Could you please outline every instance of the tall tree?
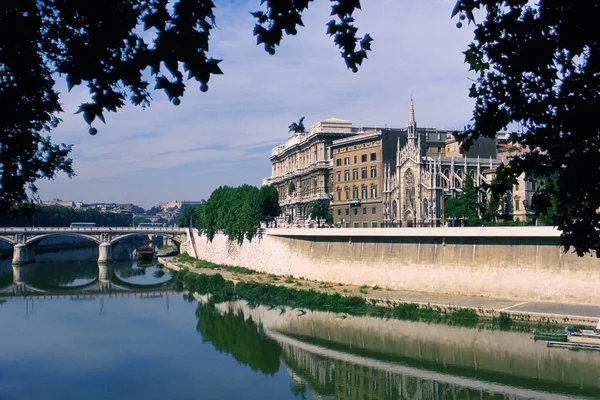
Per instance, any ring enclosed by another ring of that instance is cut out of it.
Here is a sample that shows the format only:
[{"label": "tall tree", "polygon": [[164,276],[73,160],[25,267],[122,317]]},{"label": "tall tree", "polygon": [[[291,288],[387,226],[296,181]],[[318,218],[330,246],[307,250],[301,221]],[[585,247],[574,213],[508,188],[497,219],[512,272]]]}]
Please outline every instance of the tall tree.
[{"label": "tall tree", "polygon": [[332,218],[330,206],[330,201],[327,199],[321,199],[311,202],[309,206],[309,213],[311,217],[316,219],[319,227],[320,227],[320,220],[323,219],[328,222],[332,222]]},{"label": "tall tree", "polygon": [[533,2],[526,0],[505,1],[495,0],[458,0],[452,15],[475,24],[474,40],[465,53],[465,60],[478,75],[470,90],[470,96],[476,99],[473,117],[467,131],[458,137],[468,145],[480,136],[491,136],[512,126],[519,126],[511,140],[529,150],[515,156],[498,172],[499,182],[493,190],[496,197],[501,195],[525,172],[549,182],[540,191],[540,195],[555,199],[558,226],[563,232],[563,243],[567,250],[572,246],[579,255],[592,250],[600,257],[600,186],[597,182],[600,175],[600,136],[595,114],[600,107],[600,43],[595,25],[600,18],[600,2],[594,1],[544,0]]},{"label": "tall tree", "polygon": [[265,185],[260,188],[259,193],[260,208],[261,216],[261,220],[268,224],[269,224],[275,220],[275,218],[281,214],[281,209],[279,205],[279,195],[275,187],[271,185]]},{"label": "tall tree", "polygon": [[475,226],[480,224],[480,221],[478,213],[480,206],[478,199],[477,187],[475,189],[473,178],[469,175],[467,175],[464,182],[462,191],[459,197],[447,199],[444,204],[444,217],[453,221],[458,220],[462,220],[468,226]]}]

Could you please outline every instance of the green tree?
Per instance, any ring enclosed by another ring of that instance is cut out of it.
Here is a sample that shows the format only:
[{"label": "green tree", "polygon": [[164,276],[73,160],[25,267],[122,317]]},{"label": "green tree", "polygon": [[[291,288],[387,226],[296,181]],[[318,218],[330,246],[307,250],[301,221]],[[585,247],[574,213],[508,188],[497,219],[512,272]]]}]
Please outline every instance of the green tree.
[{"label": "green tree", "polygon": [[477,187],[475,189],[473,178],[469,175],[467,175],[464,181],[462,192],[459,197],[445,200],[444,207],[444,218],[452,220],[452,224],[456,220],[462,220],[468,226],[475,226],[480,225],[480,221],[478,213],[480,206],[478,199]]},{"label": "green tree", "polygon": [[206,201],[202,200],[200,206],[192,206],[184,208],[178,216],[177,215],[176,222],[177,226],[182,227],[190,227],[190,220],[192,221],[192,225],[196,226],[198,221],[200,220],[200,216],[202,211],[201,209],[205,202]]},{"label": "green tree", "polygon": [[260,192],[258,188],[248,185],[243,185],[236,188],[226,186],[220,187],[213,191],[211,195],[201,208],[200,218],[196,227],[205,234],[211,241],[218,231],[222,231],[230,240],[235,241],[241,244],[244,239],[251,240],[258,232],[260,228],[260,223],[264,218],[262,211],[262,206]]},{"label": "green tree", "polygon": [[281,348],[277,342],[264,334],[261,324],[257,324],[251,317],[246,318],[241,310],[236,313],[232,308],[222,314],[218,311],[213,302],[209,300],[208,304],[199,304],[196,313],[198,320],[196,329],[202,336],[204,342],[210,343],[220,352],[230,354],[238,361],[248,366],[255,371],[260,371],[265,374],[272,375],[279,371],[281,352]]},{"label": "green tree", "polygon": [[[116,112],[128,101],[134,105],[149,106],[151,101],[151,87],[162,90],[174,105],[179,105],[186,88],[185,80],[194,80],[202,92],[207,91],[210,75],[221,74],[220,61],[209,56],[209,40],[212,29],[216,26],[213,0],[91,0],[78,2],[46,0],[3,0],[0,4],[0,102],[5,108],[0,123],[2,138],[0,142],[0,213],[5,214],[36,195],[35,180],[42,178],[52,179],[59,171],[73,176],[70,145],[52,143],[50,137],[43,134],[55,128],[60,121],[57,116],[61,111],[55,78],[64,78],[69,90],[78,85],[87,85],[91,97],[77,111],[90,126],[88,132],[93,136],[99,131],[92,125],[96,119],[104,122],[104,112]],[[257,19],[254,34],[269,54],[274,54],[284,34],[296,35],[298,26],[303,26],[302,15],[312,0],[279,1],[268,0],[260,2],[262,9],[251,14]],[[352,14],[360,5],[358,0],[336,0],[332,6],[332,14],[337,18],[329,21],[327,32],[341,50],[346,66],[356,72],[370,48],[370,36],[356,37],[357,29],[353,24]]]},{"label": "green tree", "polygon": [[600,17],[600,4],[596,1],[542,0],[536,1],[458,0],[452,15],[475,24],[474,39],[465,53],[465,60],[478,75],[470,90],[470,96],[475,99],[473,118],[465,133],[457,136],[468,145],[480,136],[490,136],[511,126],[520,127],[511,140],[530,151],[516,155],[498,173],[499,180],[493,193],[498,199],[523,172],[546,180],[548,184],[541,189],[541,196],[555,199],[558,226],[562,231],[563,244],[567,250],[572,246],[579,255],[592,250],[600,257],[600,189],[597,183],[600,175],[600,137],[594,115],[600,107],[600,43],[594,27]]},{"label": "green tree", "polygon": [[279,195],[276,188],[271,185],[265,185],[260,188],[259,195],[261,217],[261,221],[264,221],[267,225],[274,221],[276,217],[281,214],[281,209],[279,205]]},{"label": "green tree", "polygon": [[320,227],[320,220],[323,219],[328,223],[332,223],[332,218],[329,199],[321,199],[311,202],[309,205],[309,213],[311,217],[316,219],[319,227]]}]

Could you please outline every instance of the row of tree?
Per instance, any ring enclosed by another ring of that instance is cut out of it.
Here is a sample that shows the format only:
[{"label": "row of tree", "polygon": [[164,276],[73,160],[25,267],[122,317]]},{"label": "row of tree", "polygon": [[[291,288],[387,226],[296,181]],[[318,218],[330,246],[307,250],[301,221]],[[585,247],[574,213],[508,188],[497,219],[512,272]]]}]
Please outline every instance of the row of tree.
[{"label": "row of tree", "polygon": [[5,227],[25,227],[29,226],[62,227],[67,227],[73,222],[92,222],[99,226],[113,227],[120,226],[129,226],[132,222],[132,213],[120,213],[102,212],[92,209],[78,210],[66,207],[58,206],[38,206],[30,213],[26,215],[19,213],[10,214],[0,217],[0,226]]},{"label": "row of tree", "polygon": [[[505,216],[499,214],[500,199],[495,196],[486,196],[484,201],[479,201],[478,191],[471,176],[467,176],[460,196],[453,198],[446,199],[444,202],[444,216],[446,220],[456,222],[460,225],[472,226],[489,225],[494,225],[498,224],[498,218],[503,218],[502,224],[510,223]],[[533,204],[530,206],[535,210],[537,223],[539,225],[555,225],[557,222],[556,201],[551,199],[548,203],[545,196],[542,197],[537,194],[533,196]]]},{"label": "row of tree", "polygon": [[199,206],[186,208],[177,219],[177,225],[187,227],[191,225],[197,228],[211,240],[218,231],[222,231],[230,240],[242,243],[245,238],[250,241],[258,231],[262,222],[269,224],[273,223],[276,217],[280,214],[278,191],[273,186],[262,186],[259,190],[256,186],[243,185],[239,187],[230,187],[226,186],[220,187],[213,191],[209,199]]}]

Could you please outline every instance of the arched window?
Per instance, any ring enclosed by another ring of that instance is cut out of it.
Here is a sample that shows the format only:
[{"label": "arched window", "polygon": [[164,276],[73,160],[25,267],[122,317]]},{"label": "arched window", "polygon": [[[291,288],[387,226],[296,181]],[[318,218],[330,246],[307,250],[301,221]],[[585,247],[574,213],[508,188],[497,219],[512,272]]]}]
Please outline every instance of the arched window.
[{"label": "arched window", "polygon": [[353,186],[353,199],[358,199],[359,192],[358,187],[359,186]]},{"label": "arched window", "polygon": [[411,169],[408,169],[405,174],[405,205],[407,209],[415,209],[415,182],[414,175]]},{"label": "arched window", "polygon": [[428,201],[429,200],[425,199],[423,201],[423,211],[422,213],[424,218],[427,219],[429,218],[429,214]]},{"label": "arched window", "polygon": [[363,199],[367,199],[368,197],[368,190],[367,185],[362,185],[361,190],[361,198]]},{"label": "arched window", "polygon": [[397,219],[397,204],[396,200],[393,200],[392,203],[392,219],[395,220]]}]

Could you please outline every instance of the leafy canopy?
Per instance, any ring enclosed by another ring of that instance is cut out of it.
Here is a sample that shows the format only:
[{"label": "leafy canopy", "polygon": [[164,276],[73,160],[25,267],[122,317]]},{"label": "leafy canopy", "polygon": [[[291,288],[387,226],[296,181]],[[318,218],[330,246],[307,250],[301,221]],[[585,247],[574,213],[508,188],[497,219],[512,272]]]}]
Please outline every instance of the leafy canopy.
[{"label": "leafy canopy", "polygon": [[538,192],[538,205],[551,205],[556,208],[558,226],[563,232],[563,243],[567,250],[572,246],[579,255],[592,250],[600,257],[600,186],[597,181],[600,176],[600,133],[595,116],[600,106],[600,42],[595,26],[600,17],[600,3],[596,1],[542,0],[534,2],[523,0],[458,0],[452,15],[475,24],[474,40],[465,53],[465,60],[478,75],[470,90],[470,96],[476,99],[472,120],[465,133],[458,136],[468,144],[478,137],[490,136],[511,126],[519,126],[518,132],[512,136],[513,141],[530,150],[514,157],[498,172],[499,182],[494,189],[496,197],[504,193],[522,173],[544,180],[545,184]]},{"label": "leafy canopy", "polygon": [[[89,133],[94,136],[99,131],[90,125],[97,120],[105,122],[105,112],[115,112],[128,102],[145,107],[150,105],[152,89],[162,90],[174,105],[179,105],[189,79],[203,92],[207,91],[210,76],[222,73],[218,60],[209,56],[209,37],[216,25],[213,0],[2,0],[0,4],[0,102],[5,108],[0,123],[2,135],[0,142],[0,215],[31,199],[37,192],[34,182],[41,178],[52,179],[59,171],[73,177],[72,161],[69,157],[71,145],[52,143],[49,136],[44,136],[59,124],[58,114],[61,110],[55,78],[65,79],[68,89],[81,85],[88,86],[90,98],[76,110],[90,126]],[[274,54],[284,34],[295,35],[298,26],[302,26],[302,15],[312,0],[278,1],[262,0],[262,10],[251,13],[256,19],[254,34],[269,54]],[[336,16],[327,25],[327,33],[333,37],[348,68],[355,71],[365,58],[372,39],[368,35],[357,37],[352,15],[360,6],[359,0],[338,0],[333,2],[331,15]]]},{"label": "leafy canopy", "polygon": [[320,225],[321,219],[324,219],[327,223],[331,223],[333,219],[331,214],[330,201],[329,199],[321,199],[311,202],[309,205],[309,213],[311,217],[316,219],[319,227]]},{"label": "leafy canopy", "polygon": [[477,188],[475,188],[473,178],[468,174],[465,179],[463,189],[459,197],[445,200],[444,207],[444,218],[452,220],[453,225],[455,220],[463,220],[467,226],[475,226],[480,224],[480,221],[478,211],[480,207],[478,200]]},{"label": "leafy canopy", "polygon": [[236,241],[241,244],[245,239],[250,241],[259,231],[261,222],[270,222],[280,213],[277,190],[271,186],[263,186],[259,189],[249,185],[243,185],[235,188],[226,186],[220,187],[213,191],[208,200],[197,209],[196,213],[198,220],[194,223],[196,228],[205,235],[211,241],[219,230],[232,241]]}]

